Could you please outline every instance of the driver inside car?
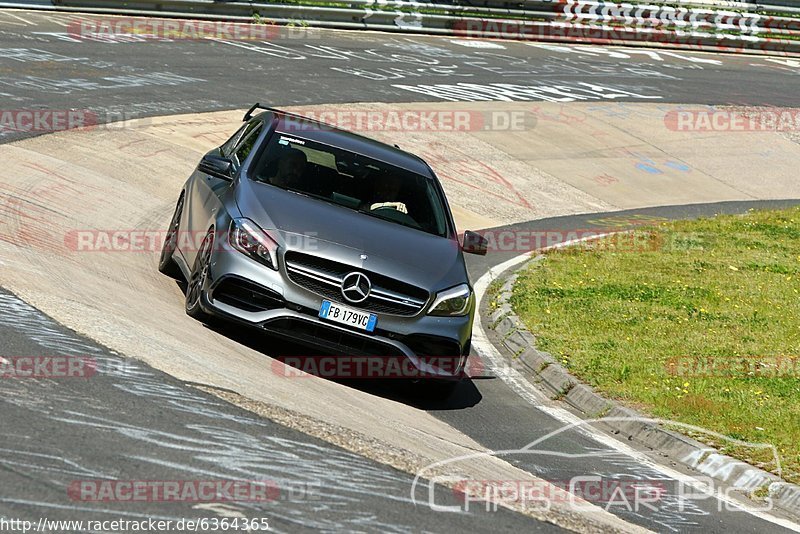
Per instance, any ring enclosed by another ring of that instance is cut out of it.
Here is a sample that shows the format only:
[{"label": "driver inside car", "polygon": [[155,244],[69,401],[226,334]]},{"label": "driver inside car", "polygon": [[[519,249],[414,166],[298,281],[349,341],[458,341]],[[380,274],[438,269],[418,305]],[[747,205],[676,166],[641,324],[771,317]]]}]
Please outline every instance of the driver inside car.
[{"label": "driver inside car", "polygon": [[301,184],[301,179],[306,168],[307,160],[305,153],[300,150],[292,148],[287,151],[279,160],[275,174],[269,178],[269,182],[273,185],[283,188],[298,188]]},{"label": "driver inside car", "polygon": [[400,200],[399,196],[403,185],[403,179],[394,174],[384,174],[376,179],[373,185],[373,190],[369,199],[366,203],[366,209],[371,211],[382,208],[392,208],[402,213],[408,214],[407,205]]}]

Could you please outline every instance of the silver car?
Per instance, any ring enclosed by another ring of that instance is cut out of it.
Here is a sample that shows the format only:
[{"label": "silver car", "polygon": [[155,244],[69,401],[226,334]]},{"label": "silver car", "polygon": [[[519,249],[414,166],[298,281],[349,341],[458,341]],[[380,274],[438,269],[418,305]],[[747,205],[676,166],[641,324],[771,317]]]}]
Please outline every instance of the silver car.
[{"label": "silver car", "polygon": [[185,307],[187,314],[202,321],[213,317],[245,323],[340,358],[377,358],[401,363],[403,377],[419,380],[446,394],[464,374],[476,304],[462,252],[486,254],[486,241],[478,234],[466,231],[460,242],[443,190],[433,171],[421,158],[392,146],[306,118],[256,104],[244,117],[244,124],[227,142],[207,154],[182,188],[158,265],[161,272],[187,281]]}]

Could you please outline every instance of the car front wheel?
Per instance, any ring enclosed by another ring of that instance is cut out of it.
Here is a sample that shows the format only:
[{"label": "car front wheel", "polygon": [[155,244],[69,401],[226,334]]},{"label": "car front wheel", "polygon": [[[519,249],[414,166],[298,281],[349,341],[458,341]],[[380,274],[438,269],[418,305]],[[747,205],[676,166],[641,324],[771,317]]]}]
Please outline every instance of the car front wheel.
[{"label": "car front wheel", "polygon": [[193,270],[188,282],[188,286],[186,291],[185,310],[188,316],[203,322],[209,322],[210,316],[201,308],[202,293],[209,275],[210,264],[214,241],[214,235],[213,230],[209,230],[203,241],[196,257]]}]

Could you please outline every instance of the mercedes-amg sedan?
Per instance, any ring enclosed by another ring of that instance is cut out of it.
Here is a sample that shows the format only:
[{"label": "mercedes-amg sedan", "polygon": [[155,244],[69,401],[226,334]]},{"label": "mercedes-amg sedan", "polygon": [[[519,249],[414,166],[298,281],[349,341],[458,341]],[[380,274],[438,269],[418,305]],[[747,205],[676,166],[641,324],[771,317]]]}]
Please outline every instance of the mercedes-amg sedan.
[{"label": "mercedes-amg sedan", "polygon": [[460,242],[442,187],[431,168],[420,158],[395,147],[306,118],[256,104],[245,116],[243,126],[223,145],[206,154],[181,190],[160,259],[159,271],[187,281],[185,308],[188,315],[204,321],[213,316],[244,323],[342,358],[359,357],[401,360],[409,373],[447,392],[464,375],[465,361],[469,353],[475,300],[465,267],[463,252],[486,254],[486,241],[478,234],[466,231]]}]

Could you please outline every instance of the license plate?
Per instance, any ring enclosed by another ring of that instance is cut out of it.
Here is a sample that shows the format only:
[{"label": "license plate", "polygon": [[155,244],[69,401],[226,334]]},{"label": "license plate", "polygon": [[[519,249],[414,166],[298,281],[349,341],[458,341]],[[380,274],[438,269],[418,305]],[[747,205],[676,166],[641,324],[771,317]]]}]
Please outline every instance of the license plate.
[{"label": "license plate", "polygon": [[319,311],[319,317],[334,322],[347,325],[370,332],[374,331],[377,321],[377,315],[364,312],[326,300],[324,300]]}]

